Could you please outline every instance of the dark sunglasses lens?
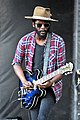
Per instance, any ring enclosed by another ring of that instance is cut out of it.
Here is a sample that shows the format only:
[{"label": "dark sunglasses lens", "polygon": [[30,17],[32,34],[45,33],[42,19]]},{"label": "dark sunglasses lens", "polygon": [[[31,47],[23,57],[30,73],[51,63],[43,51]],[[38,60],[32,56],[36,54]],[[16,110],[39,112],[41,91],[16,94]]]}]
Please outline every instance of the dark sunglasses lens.
[{"label": "dark sunglasses lens", "polygon": [[39,23],[37,25],[38,29],[39,28],[43,25]]},{"label": "dark sunglasses lens", "polygon": [[49,27],[49,24],[47,23],[43,25],[45,26],[43,27]]}]

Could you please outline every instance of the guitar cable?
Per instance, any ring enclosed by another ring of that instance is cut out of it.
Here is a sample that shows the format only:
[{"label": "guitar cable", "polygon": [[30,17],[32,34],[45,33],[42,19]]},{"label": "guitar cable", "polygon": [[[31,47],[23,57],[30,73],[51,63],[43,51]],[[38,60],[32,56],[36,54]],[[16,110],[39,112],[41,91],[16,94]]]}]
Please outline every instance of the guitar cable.
[{"label": "guitar cable", "polygon": [[[17,87],[13,91],[11,95],[9,101],[12,105],[14,102],[19,101],[21,100],[21,102],[20,102],[20,106],[22,109],[26,109],[26,108],[22,107],[23,105],[22,105],[22,101],[20,97],[20,100],[19,100],[19,98],[12,101],[13,95],[15,94],[15,91],[20,88],[19,87]],[[29,118],[29,120],[31,120],[30,112],[28,111],[28,118]],[[18,96],[21,96],[21,95],[19,95],[20,93],[19,92],[21,92],[21,90],[20,91],[18,91]],[[11,101],[12,101],[12,102]],[[12,119],[11,119],[12,120]]]},{"label": "guitar cable", "polygon": [[17,94],[18,98],[12,101],[12,99],[14,95],[16,90],[20,88],[18,87],[16,88],[15,88],[11,94],[9,101],[12,105],[14,102],[20,101],[20,104],[21,108],[24,108],[22,104],[22,99],[23,101],[22,95],[23,97],[22,91],[23,87],[22,89],[18,91],[18,96]]},{"label": "guitar cable", "polygon": [[[9,102],[11,102],[11,104],[17,101],[18,99],[15,100],[13,102],[12,99],[14,95],[16,90],[19,89],[19,87],[15,88],[11,94],[10,99],[9,99]],[[12,102],[11,101],[12,101]]]}]

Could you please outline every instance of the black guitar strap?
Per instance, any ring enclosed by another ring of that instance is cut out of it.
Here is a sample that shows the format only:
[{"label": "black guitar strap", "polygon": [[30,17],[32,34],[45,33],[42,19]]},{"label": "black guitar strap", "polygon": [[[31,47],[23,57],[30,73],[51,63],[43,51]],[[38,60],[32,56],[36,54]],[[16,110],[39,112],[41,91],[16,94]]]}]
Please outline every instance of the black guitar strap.
[{"label": "black guitar strap", "polygon": [[47,73],[47,71],[48,59],[50,47],[51,35],[51,33],[48,33],[47,37],[47,41],[46,46],[44,59],[43,71],[43,75],[44,77]]}]

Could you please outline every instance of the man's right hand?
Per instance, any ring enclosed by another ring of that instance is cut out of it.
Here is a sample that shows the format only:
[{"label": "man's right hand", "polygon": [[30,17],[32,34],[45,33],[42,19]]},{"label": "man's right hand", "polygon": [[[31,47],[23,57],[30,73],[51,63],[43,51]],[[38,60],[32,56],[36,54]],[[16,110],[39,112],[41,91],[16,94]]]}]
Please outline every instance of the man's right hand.
[{"label": "man's right hand", "polygon": [[25,82],[22,82],[24,88],[27,89],[32,89],[33,87],[32,83],[31,82],[26,80]]},{"label": "man's right hand", "polygon": [[13,65],[14,70],[19,79],[20,79],[22,83],[24,88],[29,89],[33,87],[32,83],[29,81],[27,81],[24,75],[24,73],[22,67],[19,65]]}]

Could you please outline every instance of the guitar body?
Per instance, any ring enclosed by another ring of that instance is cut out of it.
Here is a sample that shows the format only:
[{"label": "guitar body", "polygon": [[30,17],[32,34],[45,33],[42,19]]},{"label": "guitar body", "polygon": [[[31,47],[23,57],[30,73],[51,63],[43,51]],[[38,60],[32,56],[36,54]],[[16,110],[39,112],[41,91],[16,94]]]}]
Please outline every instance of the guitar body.
[{"label": "guitar body", "polygon": [[[22,103],[22,104],[26,109],[30,109],[34,108],[37,104],[39,99],[40,98],[46,95],[46,91],[43,89],[39,89],[41,88],[36,87],[36,89],[32,88],[34,89],[28,90],[23,88],[22,82],[20,82],[20,92],[21,94],[20,95]],[[40,70],[37,70],[35,74],[31,75],[25,71],[24,72],[25,78],[32,83],[33,83],[33,80],[37,80],[39,77],[40,79],[40,77],[42,74]]]}]

